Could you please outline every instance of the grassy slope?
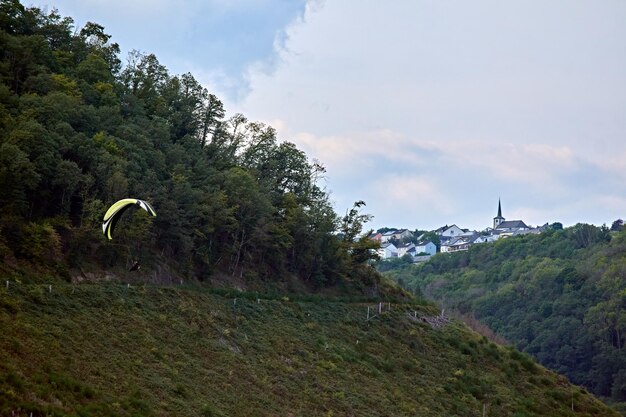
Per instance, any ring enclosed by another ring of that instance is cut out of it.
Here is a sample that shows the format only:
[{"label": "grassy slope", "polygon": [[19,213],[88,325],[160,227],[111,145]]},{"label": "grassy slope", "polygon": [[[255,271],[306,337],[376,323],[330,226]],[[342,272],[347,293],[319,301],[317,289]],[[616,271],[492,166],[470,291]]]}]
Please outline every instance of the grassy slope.
[{"label": "grassy slope", "polygon": [[44,285],[17,285],[0,289],[0,415],[32,415],[147,416],[275,416],[478,416],[486,403],[488,416],[612,416],[614,412],[583,390],[539,366],[527,356],[487,341],[456,322],[438,330],[406,316],[406,309],[417,309],[422,314],[435,314],[431,307],[392,306],[392,311],[367,322],[365,304],[238,299],[226,298],[203,291],[177,288],[130,287],[112,284],[55,285],[51,294]]}]

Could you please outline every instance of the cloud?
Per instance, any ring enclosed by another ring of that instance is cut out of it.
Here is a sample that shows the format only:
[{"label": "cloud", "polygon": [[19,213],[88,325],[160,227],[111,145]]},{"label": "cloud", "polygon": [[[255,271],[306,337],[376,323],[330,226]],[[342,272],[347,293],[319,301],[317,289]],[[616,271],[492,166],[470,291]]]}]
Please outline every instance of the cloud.
[{"label": "cloud", "polygon": [[626,184],[626,151],[618,148],[613,152],[608,150],[607,154],[599,158],[595,156],[593,159],[594,163],[603,167],[607,170],[609,180],[612,179],[618,181],[623,184]]},{"label": "cloud", "polygon": [[374,179],[370,185],[374,193],[384,202],[388,209],[403,210],[414,212],[420,212],[420,207],[430,207],[430,209],[449,215],[454,213],[454,200],[448,196],[441,192],[441,188],[437,185],[436,179],[428,176],[393,174],[388,174]]},{"label": "cloud", "polygon": [[[423,2],[400,2],[394,9],[382,4],[354,5],[347,1],[328,3],[289,26],[285,49],[281,49],[282,63],[275,75],[250,73],[251,95],[242,105],[264,118],[279,117],[287,120],[299,130],[313,131],[317,134],[334,134],[343,129],[390,129],[420,133],[423,137],[459,139],[470,137],[495,141],[502,138],[515,143],[550,141],[562,145],[588,145],[589,135],[599,136],[607,129],[599,122],[606,117],[624,117],[619,110],[626,88],[622,71],[626,71],[626,61],[613,40],[625,33],[611,16],[624,14],[624,7],[571,7],[564,13],[562,3],[539,7],[539,3],[498,5],[491,2],[459,4],[454,8]],[[554,30],[554,19],[559,19],[559,30]]]},{"label": "cloud", "polygon": [[365,169],[379,169],[390,164],[398,167],[411,165],[416,168],[426,162],[426,158],[431,152],[427,144],[423,145],[410,140],[400,133],[389,130],[382,130],[371,132],[356,132],[339,135],[324,136],[318,137],[310,133],[298,133],[289,139],[294,142],[321,161],[337,170],[340,174],[352,175],[360,173]]},{"label": "cloud", "polygon": [[54,5],[46,6],[50,1],[38,0],[33,3],[49,9],[56,6],[61,14],[73,17],[77,27],[81,27],[88,21],[102,24],[115,42],[121,46],[123,62],[131,49],[154,54],[174,74],[191,72],[212,88],[212,92],[222,95],[231,100],[239,100],[249,92],[248,81],[248,71],[271,74],[277,64],[286,39],[285,30],[291,22],[300,20],[307,6],[306,0],[276,2],[269,0],[148,0],[55,0]]},{"label": "cloud", "polygon": [[[423,171],[458,171],[475,172],[477,176],[497,176],[501,181],[514,182],[526,186],[542,188],[548,186],[555,187],[564,176],[570,175],[581,169],[582,160],[570,147],[544,144],[529,144],[495,143],[474,140],[441,142],[411,138],[403,133],[386,129],[370,132],[352,132],[341,135],[317,136],[311,133],[299,133],[289,136],[289,140],[294,142],[338,173],[352,175],[366,169],[379,169],[383,172],[410,171],[417,174]],[[285,121],[279,121],[279,135],[287,133]]]},{"label": "cloud", "polygon": [[[506,218],[519,218],[533,224],[558,221],[571,222],[577,213],[589,213],[593,208],[593,200],[607,213],[613,213],[626,206],[623,198],[604,196],[625,189],[624,185],[611,180],[612,172],[618,165],[604,165],[569,147],[529,143],[525,144],[497,143],[476,140],[440,142],[413,138],[396,131],[352,132],[341,135],[317,136],[311,133],[291,134],[284,121],[273,121],[281,137],[287,137],[310,155],[326,164],[331,189],[339,210],[359,199],[365,199],[379,226],[395,224],[405,227],[425,228],[423,222],[433,227],[440,223],[457,223],[480,229],[488,226],[498,197],[505,197]],[[576,221],[590,221],[580,218]]]},{"label": "cloud", "polygon": [[559,146],[553,146],[546,144],[528,144],[496,143],[472,140],[464,141],[448,142],[444,145],[438,145],[438,150],[443,156],[441,165],[464,165],[467,171],[478,177],[487,175],[496,177],[499,181],[539,189],[550,189],[552,193],[564,191],[567,186],[562,181],[563,177],[571,174],[580,169],[580,161],[569,147]]}]

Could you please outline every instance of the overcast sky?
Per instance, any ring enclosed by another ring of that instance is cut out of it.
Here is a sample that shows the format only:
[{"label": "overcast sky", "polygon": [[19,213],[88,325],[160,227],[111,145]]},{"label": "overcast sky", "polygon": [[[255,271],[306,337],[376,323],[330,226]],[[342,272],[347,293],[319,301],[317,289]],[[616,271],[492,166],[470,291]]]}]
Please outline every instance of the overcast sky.
[{"label": "overcast sky", "polygon": [[229,116],[239,111],[251,120],[263,121],[277,128],[280,139],[291,141],[327,167],[326,185],[340,215],[357,200],[364,200],[374,219],[370,226],[433,229],[448,223],[479,230],[491,225],[500,198],[505,219],[520,219],[531,225],[560,222],[567,226],[582,222],[600,225],[626,216],[626,0],[485,1],[357,0],[314,1],[294,0],[23,0],[25,5],[57,7],[62,15],[72,16],[79,28],[87,21],[99,22],[123,50],[122,60],[133,49],[155,54],[173,75],[190,72],[224,101]]}]

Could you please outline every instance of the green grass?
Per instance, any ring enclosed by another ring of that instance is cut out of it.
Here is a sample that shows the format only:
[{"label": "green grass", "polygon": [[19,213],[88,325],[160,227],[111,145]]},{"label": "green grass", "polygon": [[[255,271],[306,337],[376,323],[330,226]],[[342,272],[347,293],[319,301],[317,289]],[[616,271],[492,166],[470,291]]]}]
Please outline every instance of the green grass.
[{"label": "green grass", "polygon": [[527,355],[496,345],[456,322],[437,330],[407,317],[406,311],[435,315],[433,306],[393,304],[391,311],[366,322],[366,303],[319,299],[236,297],[229,293],[217,294],[197,288],[185,288],[138,286],[129,288],[118,284],[93,284],[75,285],[55,283],[51,294],[47,286],[17,284],[0,290],[0,415],[107,416],[480,416],[484,406],[490,416],[606,416],[617,415],[591,395],[533,362]]}]

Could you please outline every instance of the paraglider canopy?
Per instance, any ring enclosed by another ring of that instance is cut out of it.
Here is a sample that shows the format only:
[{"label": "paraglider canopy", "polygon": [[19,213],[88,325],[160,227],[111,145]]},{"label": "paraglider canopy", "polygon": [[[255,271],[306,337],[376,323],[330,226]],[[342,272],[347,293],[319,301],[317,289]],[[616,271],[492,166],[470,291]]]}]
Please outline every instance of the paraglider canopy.
[{"label": "paraglider canopy", "polygon": [[119,220],[122,214],[130,207],[136,205],[142,208],[152,216],[156,217],[156,213],[150,204],[143,200],[129,198],[120,200],[115,203],[109,208],[105,214],[102,225],[103,233],[110,239],[112,239],[112,232],[116,224]]}]

